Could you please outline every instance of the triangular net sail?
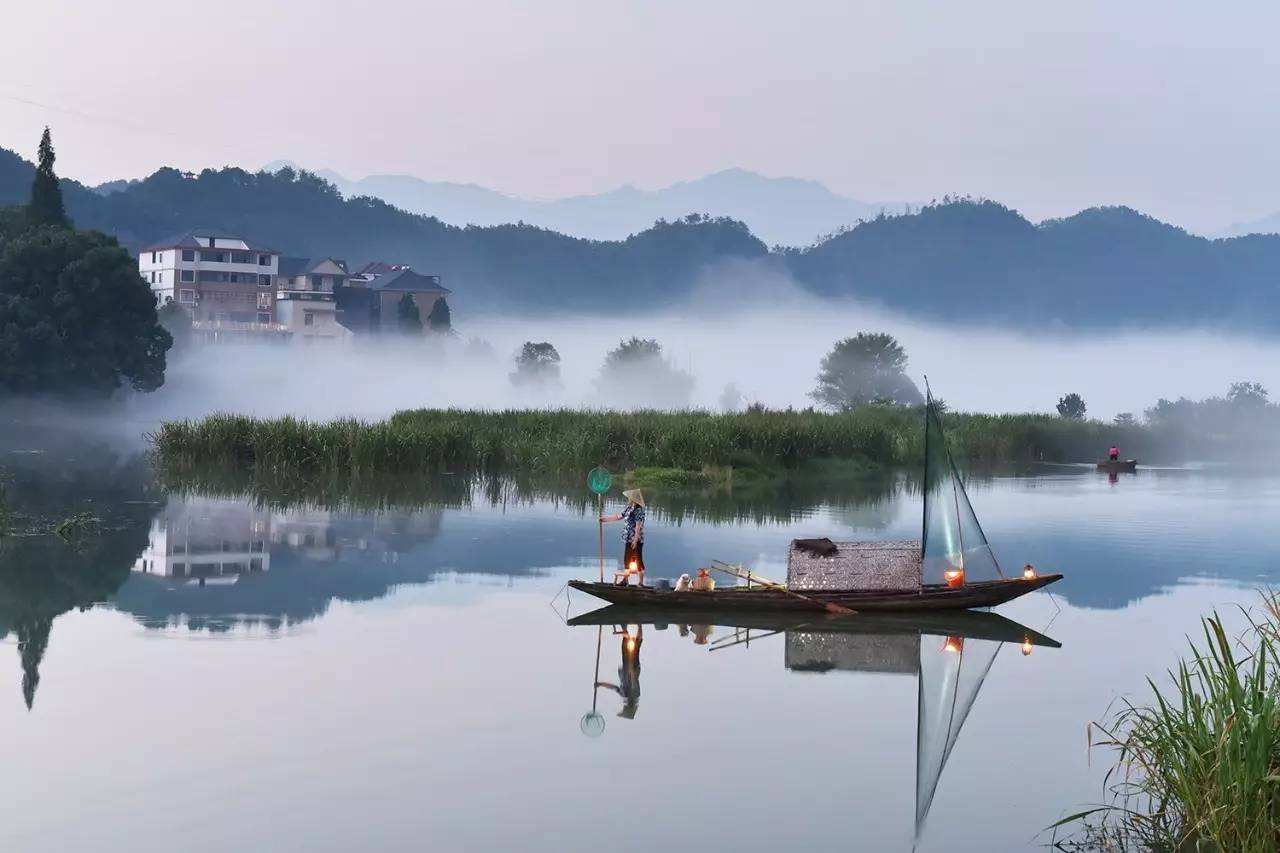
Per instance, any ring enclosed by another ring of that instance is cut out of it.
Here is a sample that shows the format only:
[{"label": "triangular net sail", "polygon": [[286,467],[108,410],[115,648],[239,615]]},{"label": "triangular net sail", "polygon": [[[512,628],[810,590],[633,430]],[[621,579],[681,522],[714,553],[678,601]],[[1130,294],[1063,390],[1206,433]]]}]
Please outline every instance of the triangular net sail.
[{"label": "triangular net sail", "polygon": [[924,505],[922,543],[922,582],[926,584],[940,584],[958,580],[953,573],[949,578],[948,573],[962,572],[958,579],[962,582],[984,581],[1004,577],[1000,567],[976,517],[946,442],[939,413],[927,391],[925,443]]},{"label": "triangular net sail", "polygon": [[920,643],[915,834],[919,840],[943,770],[970,710],[1001,646],[1000,641],[921,634]]}]

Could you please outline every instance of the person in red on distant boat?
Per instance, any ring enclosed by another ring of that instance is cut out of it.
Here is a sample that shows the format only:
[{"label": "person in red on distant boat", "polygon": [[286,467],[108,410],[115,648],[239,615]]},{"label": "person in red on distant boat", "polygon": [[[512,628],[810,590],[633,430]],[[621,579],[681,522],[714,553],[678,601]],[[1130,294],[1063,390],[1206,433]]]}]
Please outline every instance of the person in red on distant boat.
[{"label": "person in red on distant boat", "polygon": [[1118,461],[1119,457],[1119,452],[1118,447],[1114,445],[1110,447],[1109,454],[1109,459],[1112,461]]}]

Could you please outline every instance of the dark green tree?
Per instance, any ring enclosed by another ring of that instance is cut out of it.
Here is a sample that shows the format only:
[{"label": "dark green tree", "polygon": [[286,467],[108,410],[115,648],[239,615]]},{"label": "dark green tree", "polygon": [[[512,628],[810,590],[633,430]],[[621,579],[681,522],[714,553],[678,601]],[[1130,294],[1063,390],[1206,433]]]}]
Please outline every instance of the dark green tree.
[{"label": "dark green tree", "polygon": [[174,355],[185,352],[190,346],[192,339],[192,318],[190,313],[170,298],[157,310],[158,320],[161,325],[171,336],[173,343],[170,354]]},{"label": "dark green tree", "polygon": [[1135,416],[1130,412],[1121,412],[1116,415],[1113,420],[1114,425],[1127,427],[1136,425],[1137,422]]},{"label": "dark green tree", "polygon": [[399,330],[405,335],[416,335],[421,333],[423,326],[420,315],[420,311],[412,294],[406,291],[397,304],[397,319]]},{"label": "dark green tree", "polygon": [[451,331],[451,312],[445,297],[439,297],[434,303],[428,315],[427,322],[428,327],[432,332],[445,333]]},{"label": "dark green tree", "polygon": [[1074,420],[1084,420],[1088,406],[1078,393],[1071,392],[1059,399],[1056,408],[1059,415],[1065,419]]},{"label": "dark green tree", "polygon": [[606,404],[627,408],[654,408],[671,409],[689,405],[694,385],[694,376],[677,368],[666,358],[661,344],[655,340],[634,337],[623,341],[606,355],[596,386]]},{"label": "dark green tree", "polygon": [[0,389],[11,392],[108,395],[126,383],[136,390],[151,391],[163,384],[167,352],[173,340],[159,323],[153,293],[139,275],[135,260],[111,238],[99,233],[49,226],[34,228],[0,245]]},{"label": "dark green tree", "polygon": [[550,342],[537,342],[527,341],[515,358],[516,370],[509,375],[511,383],[518,387],[537,387],[558,386],[560,382],[560,364],[561,358],[555,347]]},{"label": "dark green tree", "polygon": [[1261,409],[1266,407],[1268,403],[1269,391],[1259,382],[1235,382],[1230,385],[1227,395],[1227,400],[1236,407],[1248,409]]},{"label": "dark green tree", "polygon": [[906,405],[921,405],[924,400],[918,389],[905,372],[907,361],[905,349],[889,334],[864,332],[837,342],[830,353],[823,358],[817,380],[817,386],[810,395],[818,404],[843,412],[870,403],[886,403]]},{"label": "dark green tree", "polygon": [[46,127],[42,135],[38,151],[38,161],[31,188],[31,194],[28,212],[33,225],[45,225],[69,227],[70,223],[65,212],[59,181],[54,169],[55,154],[51,140],[50,129]]}]

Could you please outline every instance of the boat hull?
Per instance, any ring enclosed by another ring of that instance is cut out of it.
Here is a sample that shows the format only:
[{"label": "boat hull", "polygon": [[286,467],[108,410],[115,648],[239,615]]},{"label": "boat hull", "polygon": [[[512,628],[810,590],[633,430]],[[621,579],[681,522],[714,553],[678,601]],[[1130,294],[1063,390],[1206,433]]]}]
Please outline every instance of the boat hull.
[{"label": "boat hull", "polygon": [[1097,470],[1111,472],[1136,472],[1137,460],[1105,460],[1097,462]]},{"label": "boat hull", "polygon": [[820,634],[892,636],[896,635],[925,634],[1022,643],[1060,649],[1060,642],[993,612],[970,610],[949,610],[929,612],[885,612],[842,615],[823,612],[779,612],[736,610],[711,611],[686,607],[640,607],[614,604],[568,619],[569,626],[699,624],[767,631],[799,631]]},{"label": "boat hull", "polygon": [[822,611],[825,604],[837,604],[859,612],[960,610],[995,606],[1049,585],[1061,579],[1063,575],[1054,573],[1029,579],[1019,578],[969,583],[955,588],[942,585],[924,585],[917,590],[899,591],[865,591],[857,590],[805,591],[802,598],[784,591],[766,588],[726,587],[709,592],[662,590],[655,588],[571,580],[568,586],[614,604],[642,607],[681,608],[709,612],[733,610],[750,611]]}]

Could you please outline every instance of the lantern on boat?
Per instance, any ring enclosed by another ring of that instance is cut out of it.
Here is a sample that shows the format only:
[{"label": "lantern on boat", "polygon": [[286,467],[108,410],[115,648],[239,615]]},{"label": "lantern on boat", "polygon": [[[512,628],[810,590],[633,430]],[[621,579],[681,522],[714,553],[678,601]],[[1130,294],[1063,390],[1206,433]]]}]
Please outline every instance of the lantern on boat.
[{"label": "lantern on boat", "polygon": [[947,586],[953,588],[958,588],[964,585],[965,574],[963,568],[955,568],[944,571],[943,575]]},{"label": "lantern on boat", "polygon": [[1023,578],[1027,580],[1032,580],[1036,578],[1036,572],[1034,568],[1031,564],[1025,564],[1023,571]]},{"label": "lantern on boat", "polygon": [[628,571],[633,573],[638,571],[639,565],[637,560],[633,559],[628,563]]},{"label": "lantern on boat", "polygon": [[1023,656],[1027,656],[1031,655],[1033,647],[1030,636],[1028,635],[1024,635],[1024,639],[1021,645],[1021,652]]},{"label": "lantern on boat", "polygon": [[945,641],[943,647],[944,652],[959,653],[963,651],[963,638],[956,636],[948,636]]}]

